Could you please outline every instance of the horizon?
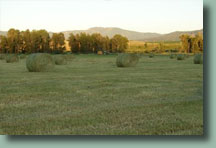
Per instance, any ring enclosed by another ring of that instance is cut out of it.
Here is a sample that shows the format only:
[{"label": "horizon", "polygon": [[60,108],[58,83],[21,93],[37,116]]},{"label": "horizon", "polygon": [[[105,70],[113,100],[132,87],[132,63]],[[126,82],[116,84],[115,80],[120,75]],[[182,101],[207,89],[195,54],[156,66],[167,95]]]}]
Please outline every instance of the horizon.
[{"label": "horizon", "polygon": [[29,1],[23,0],[0,0],[0,31],[8,30],[11,28],[22,30],[37,30],[44,29],[50,32],[59,32],[79,30],[85,30],[99,26],[105,28],[117,28],[144,33],[151,33],[166,34],[177,31],[191,31],[203,29],[203,0],[162,0],[164,1],[156,0],[123,0],[94,0],[90,1],[84,0],[77,1],[61,0],[33,0]]},{"label": "horizon", "polygon": [[[45,30],[50,33],[59,33],[64,32],[79,31],[84,31],[94,28],[115,28],[124,30],[129,31],[141,33],[154,33],[163,35],[175,32],[187,32],[196,31],[203,30],[203,28],[199,29],[191,30],[178,30],[171,32],[165,33],[151,32],[142,32],[131,30],[129,30],[117,27],[92,27],[87,29],[81,30],[68,30],[56,32],[47,30],[42,28],[43,29],[28,29],[30,31],[35,30]],[[7,31],[3,30],[0,30],[2,32],[8,32],[8,29]],[[18,29],[19,31],[26,31],[27,29],[25,30],[20,30]],[[9,28],[12,29],[17,29],[17,28]]]}]

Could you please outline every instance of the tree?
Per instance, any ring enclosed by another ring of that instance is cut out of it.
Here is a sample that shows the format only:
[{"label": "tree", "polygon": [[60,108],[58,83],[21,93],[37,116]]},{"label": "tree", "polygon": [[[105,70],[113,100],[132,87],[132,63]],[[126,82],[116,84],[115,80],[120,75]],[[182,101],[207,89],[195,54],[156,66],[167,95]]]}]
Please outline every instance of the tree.
[{"label": "tree", "polygon": [[91,52],[91,46],[90,48],[91,41],[90,40],[90,36],[85,33],[80,33],[79,38],[80,48],[80,52],[83,53],[87,53]]},{"label": "tree", "polygon": [[128,46],[128,39],[127,38],[122,36],[118,34],[116,34],[111,40],[112,48],[112,52],[124,52],[125,50]]},{"label": "tree", "polygon": [[189,52],[190,48],[190,44],[189,46],[190,42],[190,36],[188,34],[184,34],[180,36],[180,37],[182,44],[182,50],[189,53],[190,51]]},{"label": "tree", "polygon": [[0,37],[0,53],[7,53],[8,51],[8,44],[7,37],[2,35]]},{"label": "tree", "polygon": [[26,52],[31,53],[32,51],[30,50],[32,50],[31,46],[32,48],[31,41],[31,32],[27,29],[26,31],[22,31],[21,33],[22,47],[22,52],[25,53]]},{"label": "tree", "polygon": [[20,31],[18,30],[16,30],[12,28],[12,29],[9,30],[7,34],[7,38],[9,50],[9,53],[18,53],[20,49],[21,45],[20,35]]},{"label": "tree", "polygon": [[65,39],[64,34],[62,33],[53,33],[51,40],[51,46],[54,52],[57,53],[62,53],[65,48],[65,41],[64,43]]},{"label": "tree", "polygon": [[50,43],[50,38],[49,33],[45,30],[39,30],[38,33],[40,37],[40,47],[39,45],[40,49],[39,52],[49,52],[50,50],[50,45],[49,47]]},{"label": "tree", "polygon": [[79,38],[79,34],[77,34],[75,35],[71,33],[68,40],[69,41],[69,45],[71,48],[71,52],[75,53],[79,53],[80,51],[80,45]]},{"label": "tree", "polygon": [[182,48],[185,52],[189,53],[202,52],[203,50],[203,38],[201,34],[199,33],[196,35],[192,35],[184,34],[180,36],[180,38],[182,42]]},{"label": "tree", "polygon": [[39,31],[33,30],[31,33],[31,44],[32,48],[31,52],[35,53],[40,51],[40,45],[42,41],[41,42],[41,38],[38,32]]},{"label": "tree", "polygon": [[103,43],[104,39],[103,36],[101,34],[97,33],[93,33],[91,36],[92,40],[92,49],[93,53],[97,53],[98,51],[102,51],[104,46],[104,41]]}]

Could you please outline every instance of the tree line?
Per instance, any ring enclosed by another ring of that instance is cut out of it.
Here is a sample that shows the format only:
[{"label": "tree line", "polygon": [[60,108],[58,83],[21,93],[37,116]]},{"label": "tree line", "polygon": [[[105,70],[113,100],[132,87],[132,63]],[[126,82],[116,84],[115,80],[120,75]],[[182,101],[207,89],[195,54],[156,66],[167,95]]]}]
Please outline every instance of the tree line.
[{"label": "tree line", "polygon": [[[26,31],[21,31],[14,29],[9,29],[6,36],[1,35],[0,38],[0,52],[3,53],[35,53],[39,52],[52,53],[62,53],[66,50],[65,41],[66,41],[65,37],[63,33],[53,33],[50,37],[49,33],[45,30],[33,30],[31,31],[27,29]],[[99,51],[115,53],[116,52],[124,52],[128,45],[128,39],[118,34],[117,34],[111,38],[107,36],[102,36],[102,35],[98,33],[88,34],[84,33],[81,33],[77,34],[70,34],[68,41],[71,51],[71,52],[76,53],[96,53]]]},{"label": "tree line", "polygon": [[204,52],[203,51],[203,35],[200,33],[199,33],[195,35],[184,34],[180,36],[180,39],[182,43],[182,48],[185,52],[190,53]]}]

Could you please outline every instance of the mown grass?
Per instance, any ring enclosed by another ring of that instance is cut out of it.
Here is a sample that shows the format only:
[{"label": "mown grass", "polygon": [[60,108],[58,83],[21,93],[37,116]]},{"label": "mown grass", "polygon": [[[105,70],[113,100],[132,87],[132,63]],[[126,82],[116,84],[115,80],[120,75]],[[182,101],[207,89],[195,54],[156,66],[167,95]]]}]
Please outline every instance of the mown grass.
[{"label": "mown grass", "polygon": [[116,67],[116,55],[110,55],[106,56],[100,55],[76,55],[75,59],[66,65],[56,65],[54,71],[37,73],[27,71],[25,64],[25,59],[20,60],[19,63],[7,63],[3,60],[0,61],[0,134],[6,134],[13,135],[22,134],[27,135],[31,134],[42,135],[53,134],[57,135],[62,134],[67,135],[71,134],[86,135],[187,135],[203,135],[203,65],[199,64],[193,64],[193,56],[181,61],[169,59],[169,56],[155,56],[153,59],[143,55],[136,66],[137,67],[121,68]]}]

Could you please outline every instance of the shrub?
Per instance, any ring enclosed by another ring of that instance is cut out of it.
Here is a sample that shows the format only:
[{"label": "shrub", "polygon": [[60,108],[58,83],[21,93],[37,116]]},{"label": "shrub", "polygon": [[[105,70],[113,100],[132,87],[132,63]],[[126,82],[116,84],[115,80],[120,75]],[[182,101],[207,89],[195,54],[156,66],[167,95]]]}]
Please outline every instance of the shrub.
[{"label": "shrub", "polygon": [[149,58],[153,58],[154,56],[153,52],[152,54],[151,52],[149,55]]},{"label": "shrub", "polygon": [[136,54],[122,53],[120,54],[118,54],[116,61],[117,68],[118,67],[132,67],[136,65],[138,63],[139,59],[138,55]]},{"label": "shrub", "polygon": [[203,58],[202,54],[196,54],[194,57],[194,64],[203,64]]},{"label": "shrub", "polygon": [[38,72],[49,71],[53,69],[54,67],[54,61],[51,55],[50,55],[46,53],[33,53],[35,54],[31,54],[27,57],[26,62],[26,66],[28,70],[28,71],[33,72]]},{"label": "shrub", "polygon": [[177,60],[184,60],[185,58],[185,54],[178,54],[177,56]]},{"label": "shrub", "polygon": [[172,59],[176,58],[176,54],[170,54],[170,59]]},{"label": "shrub", "polygon": [[8,54],[5,58],[5,59],[7,63],[12,63],[20,61],[19,60],[19,59],[18,55],[14,54]]},{"label": "shrub", "polygon": [[5,54],[0,54],[0,60],[4,60],[5,58]]},{"label": "shrub", "polygon": [[65,56],[61,55],[55,55],[54,57],[54,61],[56,65],[66,65],[67,64],[67,60]]}]

